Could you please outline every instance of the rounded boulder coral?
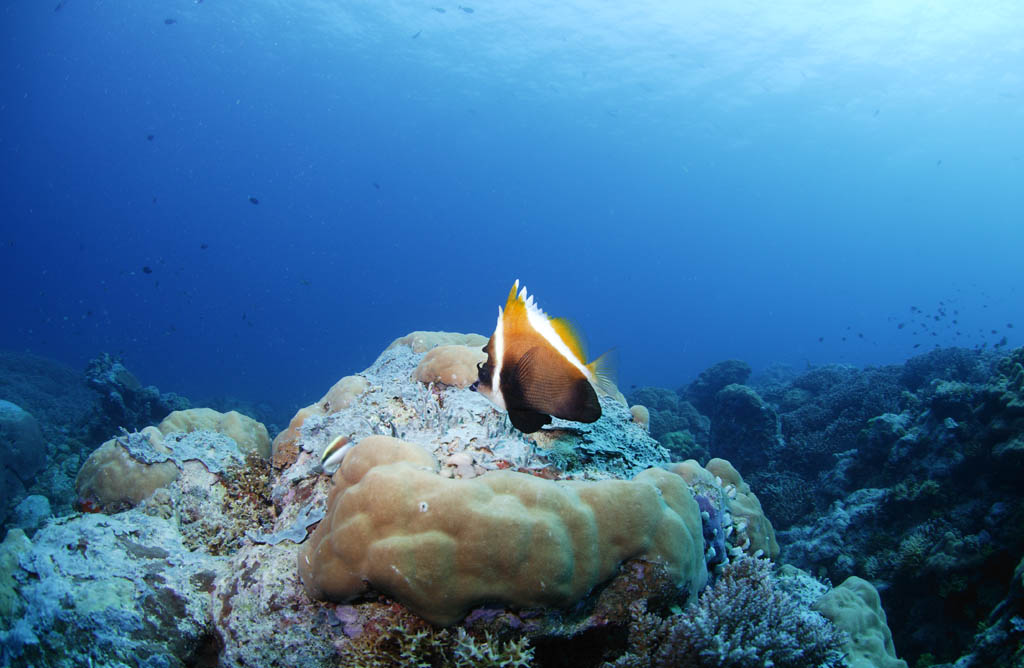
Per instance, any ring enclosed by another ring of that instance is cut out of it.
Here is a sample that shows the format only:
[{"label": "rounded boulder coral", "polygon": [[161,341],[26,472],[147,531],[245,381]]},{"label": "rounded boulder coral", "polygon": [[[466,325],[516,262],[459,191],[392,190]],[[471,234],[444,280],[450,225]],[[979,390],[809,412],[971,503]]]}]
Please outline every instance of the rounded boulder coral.
[{"label": "rounded boulder coral", "polygon": [[463,388],[467,387],[477,379],[478,375],[477,364],[486,361],[487,356],[480,348],[461,345],[443,345],[432,349],[426,353],[417,368],[414,375],[417,380],[424,383],[441,383],[445,385]]},{"label": "rounded boulder coral", "polygon": [[[158,489],[166,486],[178,478],[180,471],[172,461],[144,463],[132,458],[128,451],[114,438],[105,443],[88,457],[78,474],[75,484],[79,505],[88,510],[95,510],[111,513],[134,507],[150,496]],[[140,432],[146,435],[154,450],[163,453],[171,452],[162,443],[162,434],[154,427],[148,427]]]}]

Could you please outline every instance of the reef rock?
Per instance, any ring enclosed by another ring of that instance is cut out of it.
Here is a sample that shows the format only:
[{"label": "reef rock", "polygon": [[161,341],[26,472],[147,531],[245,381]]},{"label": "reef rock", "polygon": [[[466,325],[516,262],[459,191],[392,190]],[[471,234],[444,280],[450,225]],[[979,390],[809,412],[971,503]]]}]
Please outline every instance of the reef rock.
[{"label": "reef rock", "polygon": [[154,386],[143,386],[133,374],[117,359],[106,353],[104,353],[88,362],[85,374],[88,385],[99,394],[108,427],[135,430],[157,422],[173,411],[189,408],[189,400],[173,393],[163,393]]},{"label": "reef rock", "polygon": [[35,474],[47,464],[47,446],[39,426],[34,417],[19,406],[8,401],[0,400],[0,443],[4,444],[3,466],[15,475],[25,484],[30,483]]},{"label": "reef rock", "polygon": [[721,389],[714,397],[710,450],[715,456],[738,461],[740,455],[750,470],[761,470],[766,468],[772,457],[783,445],[777,414],[759,395],[754,389],[741,384],[730,384]]},{"label": "reef rock", "polygon": [[51,505],[47,497],[36,494],[25,497],[17,506],[14,511],[11,524],[23,530],[30,539],[34,533],[52,514]]},{"label": "reef rock", "polygon": [[164,666],[171,667],[193,665],[217,643],[211,632],[209,591],[224,562],[199,551],[188,550],[173,523],[134,511],[114,516],[84,515],[51,522],[36,534],[30,545],[16,536],[19,567],[11,574],[22,610],[20,618],[0,617],[0,651],[3,665],[64,666],[103,665]]},{"label": "reef rock", "polygon": [[752,372],[750,365],[740,360],[727,360],[718,363],[702,372],[694,381],[680,392],[681,396],[690,402],[703,414],[709,415],[713,412],[715,397],[722,389],[729,385],[736,384],[741,385],[746,383]]},{"label": "reef rock", "polygon": [[6,519],[13,506],[24,494],[24,490],[32,483],[35,476],[47,463],[47,444],[38,424],[33,416],[14,403],[0,399],[0,442],[3,446],[4,457],[0,467],[0,524]]}]

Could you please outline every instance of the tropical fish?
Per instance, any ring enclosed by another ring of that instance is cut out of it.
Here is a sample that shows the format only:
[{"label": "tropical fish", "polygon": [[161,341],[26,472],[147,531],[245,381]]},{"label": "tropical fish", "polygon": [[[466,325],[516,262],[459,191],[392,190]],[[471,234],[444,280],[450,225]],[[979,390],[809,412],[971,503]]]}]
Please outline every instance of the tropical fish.
[{"label": "tropical fish", "polygon": [[325,472],[332,476],[338,469],[348,451],[353,447],[350,436],[339,435],[326,447],[321,458],[321,466]]},{"label": "tropical fish", "polygon": [[602,415],[598,393],[614,394],[613,369],[607,354],[587,364],[580,336],[567,319],[547,317],[516,279],[503,310],[500,306],[494,333],[483,350],[487,355],[487,361],[478,365],[478,379],[469,389],[479,392],[501,410],[506,410],[513,426],[524,433],[531,433],[550,423],[552,416],[572,421],[593,423]]}]

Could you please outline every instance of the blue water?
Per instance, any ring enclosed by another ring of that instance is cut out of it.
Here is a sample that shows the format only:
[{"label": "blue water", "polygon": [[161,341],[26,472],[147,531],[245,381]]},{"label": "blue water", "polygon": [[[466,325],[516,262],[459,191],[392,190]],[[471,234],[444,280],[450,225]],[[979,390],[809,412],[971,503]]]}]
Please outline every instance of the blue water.
[{"label": "blue water", "polygon": [[572,318],[588,337],[593,354],[614,346],[620,353],[620,384],[681,385],[715,361],[736,356],[753,364],[894,363],[938,345],[1021,345],[1024,328],[1020,264],[1024,247],[1024,6],[1020,2],[662,2],[329,2],[115,2],[54,0],[8,4],[0,12],[0,226],[0,275],[4,298],[0,348],[32,351],[79,367],[102,350],[121,355],[142,382],[197,398],[221,394],[295,405],[313,402],[339,377],[361,370],[394,338],[417,328],[489,333],[513,279],[520,278],[549,313]]}]

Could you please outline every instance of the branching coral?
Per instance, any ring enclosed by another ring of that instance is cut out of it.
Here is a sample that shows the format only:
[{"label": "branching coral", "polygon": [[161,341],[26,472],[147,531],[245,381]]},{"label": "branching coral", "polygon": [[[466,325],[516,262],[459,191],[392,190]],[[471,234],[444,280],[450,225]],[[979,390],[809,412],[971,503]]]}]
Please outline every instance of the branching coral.
[{"label": "branching coral", "polygon": [[530,668],[535,654],[527,638],[521,637],[503,642],[486,631],[480,639],[459,627],[454,633],[447,629],[438,629],[414,622],[409,625],[399,622],[376,636],[366,632],[341,648],[341,657],[366,668],[401,666],[420,668]]},{"label": "branching coral", "polygon": [[836,667],[843,665],[841,650],[845,636],[819,614],[808,610],[788,594],[777,587],[771,576],[771,563],[766,560],[744,557],[724,567],[717,582],[702,593],[697,602],[681,614],[669,618],[662,627],[663,639],[653,661],[655,666],[690,668],[762,668],[769,665],[778,668]]}]

